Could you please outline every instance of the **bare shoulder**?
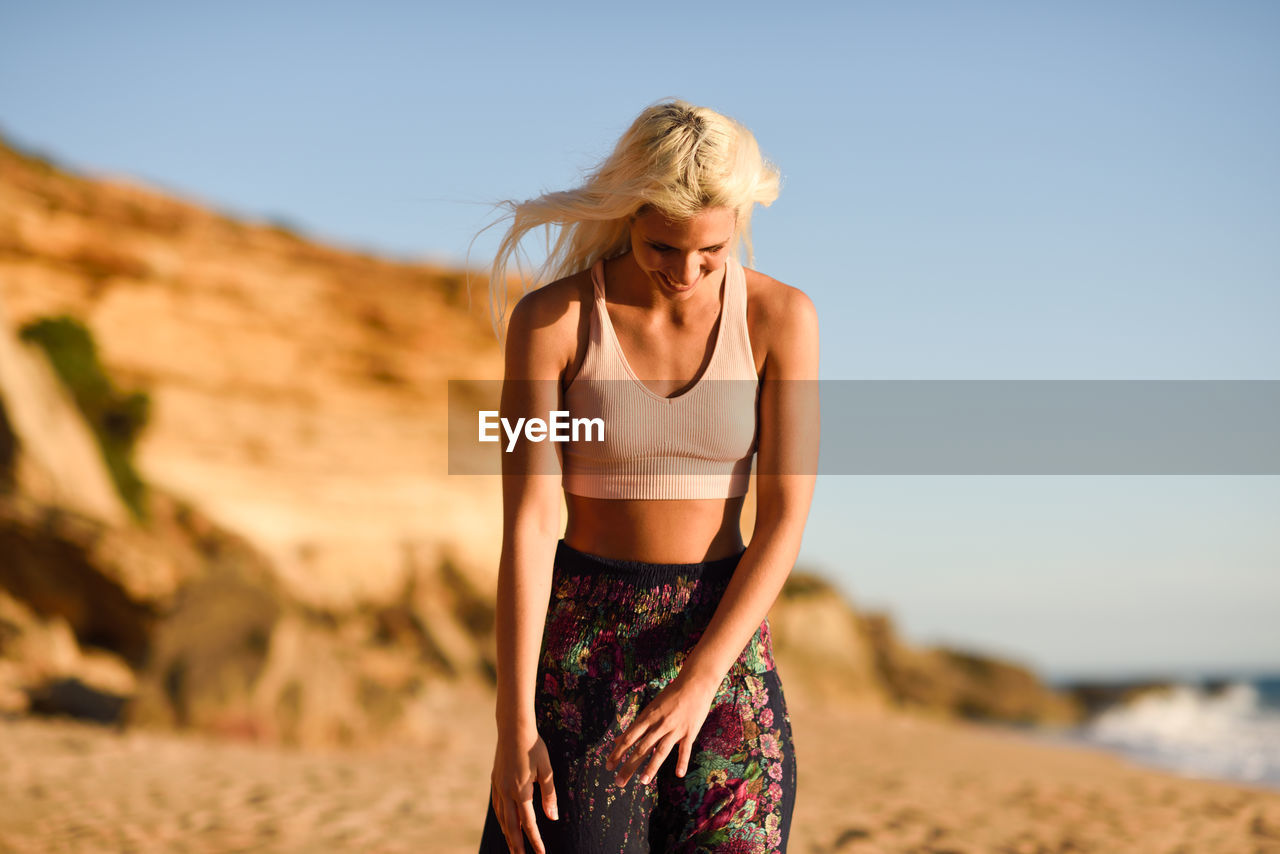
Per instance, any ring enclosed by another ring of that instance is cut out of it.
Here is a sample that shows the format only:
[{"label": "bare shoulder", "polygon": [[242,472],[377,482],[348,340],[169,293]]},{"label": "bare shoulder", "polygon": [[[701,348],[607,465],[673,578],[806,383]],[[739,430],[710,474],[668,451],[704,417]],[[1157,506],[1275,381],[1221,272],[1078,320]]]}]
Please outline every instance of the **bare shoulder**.
[{"label": "bare shoulder", "polygon": [[816,350],[818,327],[817,311],[810,297],[801,289],[754,270],[744,268],[747,291],[747,305],[749,333],[759,366],[763,366],[771,356],[775,357],[804,346],[811,346]]},{"label": "bare shoulder", "polygon": [[511,323],[521,323],[522,328],[533,330],[553,328],[564,324],[581,310],[585,297],[585,288],[590,286],[589,276],[584,272],[560,279],[526,293],[519,299],[511,315]]},{"label": "bare shoulder", "polygon": [[799,288],[782,282],[761,272],[744,268],[746,278],[749,312],[753,307],[763,313],[763,317],[766,321],[783,322],[796,315],[811,315],[816,317],[816,310],[809,296]]},{"label": "bare shoulder", "polygon": [[555,281],[524,294],[511,311],[506,339],[508,373],[523,373],[522,366],[544,377],[551,368],[561,375],[573,361],[582,337],[581,332],[587,317],[591,285],[589,273],[584,271]]}]

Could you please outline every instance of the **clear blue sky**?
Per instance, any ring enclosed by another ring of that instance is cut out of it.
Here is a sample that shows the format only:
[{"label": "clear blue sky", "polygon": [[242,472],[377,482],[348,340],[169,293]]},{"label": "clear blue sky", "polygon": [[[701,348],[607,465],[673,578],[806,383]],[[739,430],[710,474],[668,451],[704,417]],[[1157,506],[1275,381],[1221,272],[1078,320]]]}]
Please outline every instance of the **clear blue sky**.
[{"label": "clear blue sky", "polygon": [[[459,260],[495,202],[574,184],[644,105],[669,94],[712,106],[747,123],[785,176],[782,196],[756,218],[757,267],[808,291],[820,310],[825,379],[1280,379],[1280,5],[1269,2],[555,4],[281,3],[54,3],[7,3],[0,12],[0,129],[21,143],[88,171],[131,175],[242,216],[285,219],[320,238],[404,257]],[[801,558],[834,577],[859,604],[889,607],[913,641],[945,641],[1016,656],[1052,675],[1223,666],[1280,667],[1280,477],[823,477]],[[487,236],[476,243],[477,265],[494,244]]]}]

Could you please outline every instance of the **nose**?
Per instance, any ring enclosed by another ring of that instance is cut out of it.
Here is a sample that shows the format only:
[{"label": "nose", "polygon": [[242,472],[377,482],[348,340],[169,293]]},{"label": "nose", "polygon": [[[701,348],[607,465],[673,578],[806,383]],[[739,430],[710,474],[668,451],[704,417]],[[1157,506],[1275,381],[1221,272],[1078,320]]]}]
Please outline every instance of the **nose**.
[{"label": "nose", "polygon": [[681,285],[690,286],[697,282],[701,274],[701,257],[696,253],[692,253],[682,258],[678,270],[678,275],[674,276]]}]

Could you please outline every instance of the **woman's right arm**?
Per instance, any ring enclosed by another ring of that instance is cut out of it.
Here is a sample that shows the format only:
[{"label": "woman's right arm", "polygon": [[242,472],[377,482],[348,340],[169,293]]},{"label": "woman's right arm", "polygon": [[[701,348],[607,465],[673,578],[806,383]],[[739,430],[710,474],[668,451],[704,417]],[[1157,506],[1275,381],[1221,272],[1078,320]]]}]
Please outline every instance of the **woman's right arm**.
[{"label": "woman's right arm", "polygon": [[[561,489],[560,463],[553,443],[519,440],[509,453],[505,433],[500,444],[503,449],[503,536],[498,579],[496,623],[497,661],[497,700],[495,713],[498,735],[492,782],[494,809],[512,854],[524,854],[523,836],[527,835],[538,853],[544,851],[533,806],[534,784],[538,785],[545,814],[556,819],[556,799],[549,756],[536,728],[534,705],[538,660],[550,594],[552,567],[560,529]],[[501,417],[514,426],[520,418],[548,419],[553,410],[561,409],[560,377],[567,360],[562,325],[565,312],[552,310],[546,295],[535,291],[519,302],[512,313],[506,337],[505,372],[500,409]]]}]

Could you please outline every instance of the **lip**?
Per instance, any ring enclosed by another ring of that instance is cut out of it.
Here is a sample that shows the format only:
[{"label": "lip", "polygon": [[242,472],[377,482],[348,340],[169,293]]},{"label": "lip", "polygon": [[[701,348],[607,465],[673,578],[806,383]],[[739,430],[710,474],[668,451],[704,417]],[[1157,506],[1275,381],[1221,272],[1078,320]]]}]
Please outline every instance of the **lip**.
[{"label": "lip", "polygon": [[697,285],[697,281],[692,285],[683,285],[677,284],[666,275],[659,273],[662,284],[668,289],[677,292],[686,292],[691,290]]}]

